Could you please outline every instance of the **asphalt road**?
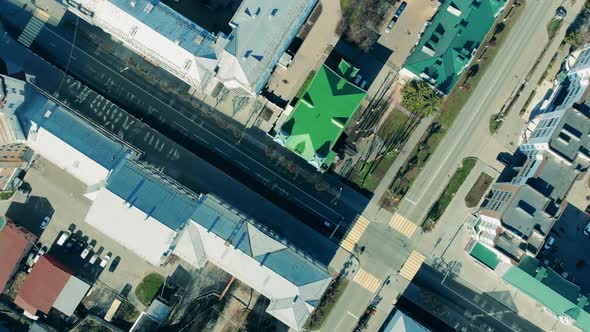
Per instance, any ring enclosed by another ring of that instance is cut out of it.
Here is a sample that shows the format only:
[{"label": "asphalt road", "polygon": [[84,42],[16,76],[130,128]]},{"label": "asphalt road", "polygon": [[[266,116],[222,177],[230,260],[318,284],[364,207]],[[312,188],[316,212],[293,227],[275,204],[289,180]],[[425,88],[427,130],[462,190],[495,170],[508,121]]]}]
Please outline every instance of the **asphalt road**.
[{"label": "asphalt road", "polygon": [[[437,306],[438,310],[433,312],[433,315],[445,318],[441,320],[452,322],[451,326],[455,327],[459,330],[503,331],[511,332],[520,331],[533,332],[542,330],[492,298],[484,294],[477,293],[455,281],[451,277],[447,277],[428,266],[423,266],[413,279],[412,284],[423,290],[427,291],[442,299],[441,303],[446,303],[446,305]],[[418,295],[412,287],[408,287],[407,296],[412,297],[418,296],[414,299],[431,306],[433,301],[426,301],[426,294]]]},{"label": "asphalt road", "polygon": [[490,137],[488,129],[488,123],[490,116],[498,111],[516,85],[523,82],[528,72],[544,48],[547,38],[545,26],[553,16],[559,3],[551,0],[527,1],[524,11],[496,56],[493,62],[485,73],[472,95],[420,174],[400,204],[397,212],[415,223],[420,224],[426,216],[430,207],[438,198],[446,186],[450,177],[461,163],[463,159],[476,153],[486,153],[478,150]]},{"label": "asphalt road", "polygon": [[[73,33],[72,14],[67,14],[62,22],[70,18],[70,23],[54,27],[45,25],[31,49],[59,68],[67,68],[69,74],[103,95],[161,133],[210,162],[260,194],[278,204],[300,218],[317,223],[316,228],[323,233],[334,234],[334,241],[344,235],[349,225],[364,208],[368,200],[331,174],[324,174],[320,177],[327,188],[318,189],[310,179],[319,176],[304,161],[275,145],[270,138],[259,132],[243,132],[241,125],[220,113],[205,107],[194,107],[200,103],[194,99],[192,104],[186,102],[186,96],[179,97],[189,88],[183,82],[164,72],[150,73],[160,78],[160,83],[145,79],[145,73],[138,72],[116,57],[118,53],[113,47],[124,48],[111,41],[109,37],[81,20],[77,20],[76,47],[72,48]],[[28,21],[30,14],[19,9],[7,7],[0,11],[1,19],[15,28],[13,37],[17,37]],[[291,161],[297,171],[295,176],[276,166],[267,155],[269,147]],[[159,87],[164,81],[172,89],[166,90]],[[90,41],[89,34],[97,39],[102,46],[97,48],[96,40]]]},{"label": "asphalt road", "polygon": [[327,238],[326,234],[322,235],[271,202],[193,153],[180,146],[119,107],[71,77],[66,77],[63,72],[15,41],[3,32],[0,25],[0,58],[6,62],[10,74],[24,70],[28,73],[36,76],[36,84],[51,94],[54,94],[73,108],[101,125],[105,128],[144,152],[144,160],[165,172],[194,191],[216,194],[296,246],[311,257],[327,266],[338,250],[338,245]]}]

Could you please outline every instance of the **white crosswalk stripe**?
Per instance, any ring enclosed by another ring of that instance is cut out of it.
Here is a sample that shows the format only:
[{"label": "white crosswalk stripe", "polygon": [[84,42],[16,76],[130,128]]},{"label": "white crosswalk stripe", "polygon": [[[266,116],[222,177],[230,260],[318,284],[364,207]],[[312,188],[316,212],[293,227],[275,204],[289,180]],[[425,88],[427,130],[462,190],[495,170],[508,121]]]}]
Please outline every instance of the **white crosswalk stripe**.
[{"label": "white crosswalk stripe", "polygon": [[361,215],[356,221],[354,225],[347,234],[340,246],[350,252],[354,249],[354,247],[363,235],[370,222],[370,221]]},{"label": "white crosswalk stripe", "polygon": [[412,252],[404,264],[402,268],[399,273],[403,277],[411,281],[418,271],[423,263],[425,258],[425,256],[413,250]]},{"label": "white crosswalk stripe", "polygon": [[19,42],[27,47],[29,47],[37,37],[37,36],[46,23],[50,17],[47,13],[42,10],[38,9],[33,17],[29,21],[22,32],[18,39],[18,43]]},{"label": "white crosswalk stripe", "polygon": [[376,292],[379,286],[381,281],[377,278],[371,274],[360,268],[358,272],[355,276],[353,280],[354,282],[358,284],[362,287],[368,290],[372,293]]},{"label": "white crosswalk stripe", "polygon": [[400,214],[396,212],[389,223],[389,226],[397,231],[403,235],[409,238],[412,236],[418,227],[419,226],[411,221]]}]

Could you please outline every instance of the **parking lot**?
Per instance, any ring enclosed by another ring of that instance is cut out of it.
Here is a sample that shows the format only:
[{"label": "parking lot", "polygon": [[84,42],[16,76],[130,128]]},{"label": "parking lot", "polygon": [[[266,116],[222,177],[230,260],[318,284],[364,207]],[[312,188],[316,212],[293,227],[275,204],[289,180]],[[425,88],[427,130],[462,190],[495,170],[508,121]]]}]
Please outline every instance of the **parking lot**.
[{"label": "parking lot", "polygon": [[590,271],[590,258],[587,253],[590,253],[590,236],[584,234],[583,230],[590,221],[590,217],[570,203],[561,217],[554,226],[550,234],[556,239],[550,249],[544,249],[539,256],[540,261],[553,269],[568,280],[580,286],[584,294],[590,292],[590,278],[588,278]]},{"label": "parking lot", "polygon": [[[23,203],[15,202],[1,204],[5,211],[0,211],[16,222],[38,235],[41,234],[39,247],[50,247],[49,252],[80,276],[90,282],[94,282],[97,278],[109,287],[120,292],[128,282],[135,287],[146,274],[155,271],[165,275],[168,268],[153,266],[135,254],[97,230],[83,221],[91,205],[91,201],[83,196],[86,189],[83,184],[65,172],[42,158],[37,160],[24,179],[31,187],[31,193],[29,199]],[[60,246],[55,244],[61,234],[66,231],[71,232],[72,236]],[[51,220],[44,231],[39,226],[45,215],[51,216]],[[100,266],[100,261],[107,253],[111,253],[111,258],[104,268]],[[120,261],[114,272],[110,272],[109,268],[112,262],[119,255]],[[91,250],[84,258],[80,256],[83,250],[90,245]],[[94,254],[98,254],[96,260],[92,265],[89,261]]]},{"label": "parking lot", "polygon": [[390,8],[388,17],[379,33],[381,33],[378,43],[394,52],[390,56],[388,62],[398,68],[402,67],[407,57],[418,40],[420,34],[428,20],[432,17],[436,10],[438,2],[430,0],[406,0],[407,5],[397,21],[389,33],[385,33],[385,28],[390,21],[398,7],[397,5]]}]

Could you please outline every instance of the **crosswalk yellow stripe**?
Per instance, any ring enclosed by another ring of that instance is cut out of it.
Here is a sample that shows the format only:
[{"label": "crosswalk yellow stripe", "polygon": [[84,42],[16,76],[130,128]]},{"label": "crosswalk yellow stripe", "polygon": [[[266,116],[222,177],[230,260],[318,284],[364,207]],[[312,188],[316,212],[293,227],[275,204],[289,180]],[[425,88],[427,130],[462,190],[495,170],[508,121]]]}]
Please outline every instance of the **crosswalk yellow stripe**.
[{"label": "crosswalk yellow stripe", "polygon": [[418,226],[400,214],[396,213],[389,222],[389,226],[408,238],[411,237],[418,227]]},{"label": "crosswalk yellow stripe", "polygon": [[354,282],[373,293],[377,290],[381,281],[377,278],[371,274],[367,272],[361,268],[357,273],[353,279]]},{"label": "crosswalk yellow stripe", "polygon": [[411,281],[420,268],[424,261],[425,256],[416,251],[412,251],[412,252],[404,264],[402,268],[399,273],[403,277]]},{"label": "crosswalk yellow stripe", "polygon": [[350,230],[345,238],[341,243],[341,247],[349,251],[352,251],[356,243],[360,240],[369,224],[369,220],[362,216],[360,216],[355,222],[354,226]]}]

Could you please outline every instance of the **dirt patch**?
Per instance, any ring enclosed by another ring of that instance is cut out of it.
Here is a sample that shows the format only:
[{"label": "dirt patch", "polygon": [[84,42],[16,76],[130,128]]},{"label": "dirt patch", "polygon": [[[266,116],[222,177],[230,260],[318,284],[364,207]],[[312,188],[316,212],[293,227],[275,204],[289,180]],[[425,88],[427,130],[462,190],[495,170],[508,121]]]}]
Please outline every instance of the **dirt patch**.
[{"label": "dirt patch", "polygon": [[489,187],[493,181],[493,177],[492,177],[484,172],[482,172],[479,176],[474,184],[466,196],[465,199],[466,206],[470,208],[476,207],[483,196],[487,191]]}]

